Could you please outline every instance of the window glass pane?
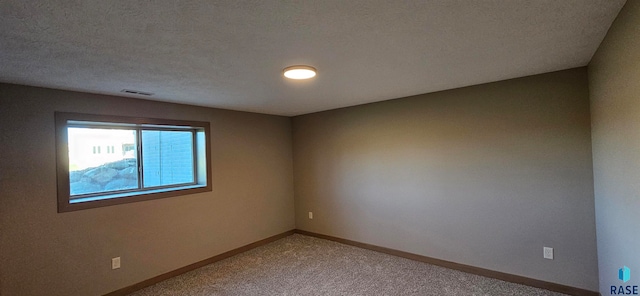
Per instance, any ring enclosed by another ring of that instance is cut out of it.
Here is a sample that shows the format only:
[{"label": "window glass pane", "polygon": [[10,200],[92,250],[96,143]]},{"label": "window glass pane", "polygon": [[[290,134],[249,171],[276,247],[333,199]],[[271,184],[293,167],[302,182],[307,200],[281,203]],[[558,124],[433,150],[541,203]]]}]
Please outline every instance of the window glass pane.
[{"label": "window glass pane", "polygon": [[144,187],[151,187],[190,183],[195,183],[194,176],[193,133],[190,131],[168,131],[142,130],[143,172]]},{"label": "window glass pane", "polygon": [[132,130],[68,127],[69,168],[70,196],[133,189],[138,189],[136,142],[136,131]]}]

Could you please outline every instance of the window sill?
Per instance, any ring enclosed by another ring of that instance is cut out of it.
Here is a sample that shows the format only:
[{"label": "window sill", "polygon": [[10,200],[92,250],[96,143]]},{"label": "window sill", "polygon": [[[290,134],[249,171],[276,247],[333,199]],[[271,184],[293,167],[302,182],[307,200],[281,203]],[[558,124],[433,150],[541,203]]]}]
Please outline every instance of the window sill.
[{"label": "window sill", "polygon": [[211,186],[196,184],[197,185],[192,185],[174,188],[165,188],[152,190],[133,192],[122,193],[105,195],[73,199],[69,199],[69,203],[58,204],[58,212],[66,212],[121,204],[164,198],[198,193],[212,191]]},{"label": "window sill", "polygon": [[165,188],[153,190],[149,190],[132,192],[113,194],[80,198],[70,199],[70,204],[73,204],[87,202],[103,200],[126,197],[130,197],[149,194],[160,193],[175,191],[185,190],[197,188],[203,188],[207,186],[201,185],[190,185],[186,186],[171,188]]}]

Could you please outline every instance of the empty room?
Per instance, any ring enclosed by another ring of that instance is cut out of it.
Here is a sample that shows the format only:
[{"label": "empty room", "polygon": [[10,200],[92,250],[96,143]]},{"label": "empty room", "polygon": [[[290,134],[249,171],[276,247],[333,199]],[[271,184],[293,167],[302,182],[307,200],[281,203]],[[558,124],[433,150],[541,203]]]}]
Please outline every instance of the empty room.
[{"label": "empty room", "polygon": [[638,295],[640,291],[640,0],[285,1],[66,1],[0,0],[0,296],[29,295],[133,295]]}]

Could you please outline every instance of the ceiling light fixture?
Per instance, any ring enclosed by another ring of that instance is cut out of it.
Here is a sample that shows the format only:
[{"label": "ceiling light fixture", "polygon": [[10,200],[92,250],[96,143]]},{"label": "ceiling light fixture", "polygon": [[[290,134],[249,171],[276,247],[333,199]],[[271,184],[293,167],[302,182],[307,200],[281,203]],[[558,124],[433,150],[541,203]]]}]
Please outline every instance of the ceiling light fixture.
[{"label": "ceiling light fixture", "polygon": [[316,76],[316,69],[312,67],[308,66],[300,65],[295,65],[297,66],[292,66],[288,67],[283,70],[284,76],[290,79],[297,79],[295,80],[307,79],[312,78]]}]

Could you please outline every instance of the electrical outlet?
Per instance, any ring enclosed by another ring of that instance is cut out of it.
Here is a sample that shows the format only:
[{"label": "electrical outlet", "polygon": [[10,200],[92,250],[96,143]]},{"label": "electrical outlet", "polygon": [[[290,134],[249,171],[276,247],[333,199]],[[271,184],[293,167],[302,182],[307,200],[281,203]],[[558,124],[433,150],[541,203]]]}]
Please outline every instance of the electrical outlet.
[{"label": "electrical outlet", "polygon": [[547,247],[543,247],[543,256],[546,260],[547,259],[553,260],[554,258],[554,253],[553,248]]},{"label": "electrical outlet", "polygon": [[116,258],[112,258],[111,262],[112,268],[113,269],[119,269],[121,266],[121,258],[119,257],[114,257]]},{"label": "electrical outlet", "polygon": [[313,212],[309,212],[308,215],[309,219],[313,219]]}]

